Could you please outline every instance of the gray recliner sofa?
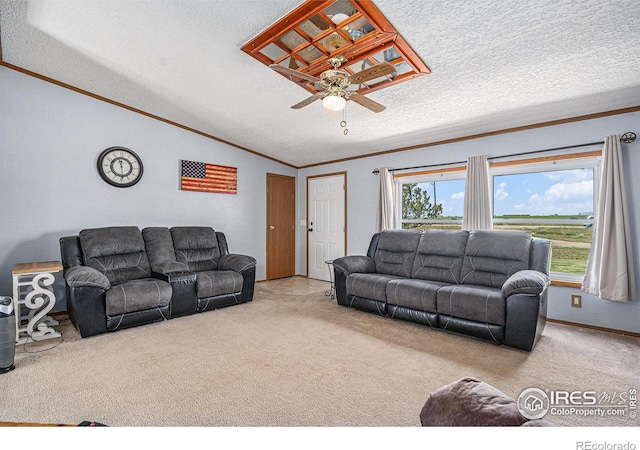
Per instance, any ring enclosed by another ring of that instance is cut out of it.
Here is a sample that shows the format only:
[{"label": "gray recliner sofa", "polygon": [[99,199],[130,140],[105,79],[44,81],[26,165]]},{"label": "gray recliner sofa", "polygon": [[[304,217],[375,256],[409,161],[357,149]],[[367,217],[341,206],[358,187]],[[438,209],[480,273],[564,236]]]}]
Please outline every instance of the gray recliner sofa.
[{"label": "gray recliner sofa", "polygon": [[171,228],[153,227],[142,230],[135,226],[89,229],[81,230],[78,236],[67,236],[59,239],[66,286],[67,306],[70,319],[80,336],[85,337],[246,302],[253,300],[256,259],[247,255],[229,254],[225,235],[208,227],[179,227]]},{"label": "gray recliner sofa", "polygon": [[448,231],[442,230],[386,230],[373,236],[366,256],[346,256],[333,261],[337,304],[377,314],[466,335],[528,351],[532,350],[545,327],[551,251],[550,240],[535,238],[523,231],[507,230]]}]

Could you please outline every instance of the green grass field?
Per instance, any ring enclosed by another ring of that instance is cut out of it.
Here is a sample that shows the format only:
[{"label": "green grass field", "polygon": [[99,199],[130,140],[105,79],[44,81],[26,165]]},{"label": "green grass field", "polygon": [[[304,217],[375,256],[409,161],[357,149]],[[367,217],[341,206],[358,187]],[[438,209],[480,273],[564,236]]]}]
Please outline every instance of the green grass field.
[{"label": "green grass field", "polygon": [[581,226],[567,225],[543,225],[535,224],[531,225],[495,224],[493,229],[517,229],[527,231],[533,236],[552,240],[590,244],[592,240],[593,232],[593,228]]},{"label": "green grass field", "polygon": [[552,245],[552,250],[551,271],[556,272],[576,274],[583,274],[585,273],[589,252],[589,248],[566,247],[559,245]]},{"label": "green grass field", "polygon": [[591,243],[593,234],[593,228],[581,226],[558,225],[550,226],[541,226],[537,225],[532,227],[521,227],[526,231],[530,232],[533,236],[548,239],[552,241],[552,248],[551,271],[556,272],[575,274],[584,274],[585,272]]}]

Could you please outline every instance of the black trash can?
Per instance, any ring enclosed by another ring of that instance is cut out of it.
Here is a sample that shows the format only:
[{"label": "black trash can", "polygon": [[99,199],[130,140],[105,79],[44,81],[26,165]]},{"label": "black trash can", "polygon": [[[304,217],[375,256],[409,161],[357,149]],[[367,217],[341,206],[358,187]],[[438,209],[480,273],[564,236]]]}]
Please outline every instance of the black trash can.
[{"label": "black trash can", "polygon": [[8,373],[14,369],[15,347],[15,340],[16,330],[14,308],[11,297],[4,296],[0,296],[0,374]]}]

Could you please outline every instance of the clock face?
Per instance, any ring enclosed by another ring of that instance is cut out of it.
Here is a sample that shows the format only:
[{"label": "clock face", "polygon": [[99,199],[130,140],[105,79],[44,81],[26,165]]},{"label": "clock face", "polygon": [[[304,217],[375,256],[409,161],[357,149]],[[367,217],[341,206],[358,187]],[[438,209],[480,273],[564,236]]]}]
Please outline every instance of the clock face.
[{"label": "clock face", "polygon": [[97,165],[98,170],[103,180],[112,185],[118,187],[129,187],[134,185],[141,179],[143,172],[143,165],[141,159],[132,151],[123,147],[112,147],[103,151],[98,158]]}]

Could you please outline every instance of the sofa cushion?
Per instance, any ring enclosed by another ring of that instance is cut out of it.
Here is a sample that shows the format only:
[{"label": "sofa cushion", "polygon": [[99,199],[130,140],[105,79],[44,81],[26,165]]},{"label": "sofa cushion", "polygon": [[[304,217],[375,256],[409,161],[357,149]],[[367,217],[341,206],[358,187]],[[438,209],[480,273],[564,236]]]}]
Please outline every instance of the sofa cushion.
[{"label": "sofa cushion", "polygon": [[106,293],[105,302],[107,315],[112,316],[155,308],[169,305],[172,294],[172,289],[169,283],[158,279],[147,278],[133,280],[114,285]]},{"label": "sofa cushion", "polygon": [[418,246],[412,270],[412,278],[416,278],[449,283],[459,283],[469,231],[425,230],[422,234]]},{"label": "sofa cushion", "polygon": [[500,288],[510,276],[519,271],[528,269],[531,238],[530,234],[524,231],[508,230],[475,230],[470,232],[466,245],[460,283]]},{"label": "sofa cushion", "polygon": [[436,300],[436,294],[441,287],[448,284],[436,281],[429,281],[413,279],[395,279],[389,281],[386,286],[386,296],[388,304],[393,305],[401,306],[419,311],[437,313]]},{"label": "sofa cushion", "polygon": [[174,261],[168,261],[154,266],[152,266],[153,273],[154,272],[165,275],[174,274],[185,272],[189,272],[189,266],[185,263]]},{"label": "sofa cushion", "polygon": [[410,278],[415,256],[419,241],[422,233],[416,230],[384,230],[380,235],[377,248],[374,257],[375,266],[378,273],[405,277]]},{"label": "sofa cushion", "polygon": [[196,273],[196,289],[197,297],[201,299],[222,295],[239,293],[242,291],[243,281],[242,275],[234,271],[205,271]]},{"label": "sofa cushion", "polygon": [[170,229],[177,261],[186,263],[192,272],[216,270],[218,267],[218,261],[221,254],[215,232],[211,227],[175,227]]},{"label": "sofa cushion", "polygon": [[86,266],[92,267],[105,275],[111,283],[119,283],[130,280],[151,277],[151,270],[141,232],[137,227],[106,227],[108,228],[90,229],[83,230],[78,234]]},{"label": "sofa cushion", "polygon": [[372,273],[355,273],[348,275],[346,282],[346,287],[347,295],[352,295],[373,300],[385,302],[386,300],[386,286],[389,281],[401,278],[396,276]]},{"label": "sofa cushion", "polygon": [[[143,240],[144,238],[147,253],[150,264],[154,272],[162,273],[161,267],[168,268],[167,263],[176,262],[176,258],[174,248],[172,237],[169,229],[165,227],[149,227],[142,230]],[[184,270],[189,270],[185,268]]]},{"label": "sofa cushion", "polygon": [[478,322],[499,325],[505,325],[505,318],[506,304],[502,294],[501,289],[474,285],[448,285],[439,289],[437,293],[437,313]]}]

